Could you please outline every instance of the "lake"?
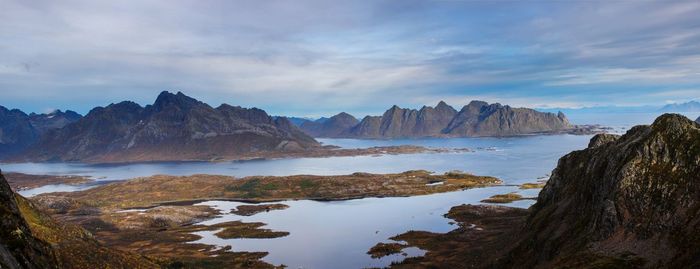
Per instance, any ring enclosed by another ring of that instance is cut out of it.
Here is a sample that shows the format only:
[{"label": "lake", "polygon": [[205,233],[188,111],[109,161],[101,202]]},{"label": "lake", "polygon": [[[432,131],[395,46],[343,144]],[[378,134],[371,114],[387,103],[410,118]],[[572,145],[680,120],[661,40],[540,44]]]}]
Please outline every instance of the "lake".
[{"label": "lake", "polygon": [[[289,236],[271,239],[221,239],[214,235],[217,231],[196,232],[203,238],[193,243],[202,243],[221,247],[231,246],[233,251],[266,251],[270,254],[262,259],[276,265],[284,264],[292,268],[355,268],[384,267],[395,261],[401,261],[404,257],[400,253],[377,259],[373,259],[365,253],[378,242],[392,242],[387,238],[411,230],[421,230],[445,233],[458,227],[442,216],[453,206],[463,204],[479,204],[481,200],[497,194],[519,191],[517,187],[491,187],[422,196],[389,198],[369,198],[345,201],[323,202],[305,200],[281,202],[291,207],[286,209],[260,213],[252,216],[240,216],[228,213],[219,218],[202,222],[201,224],[210,225],[228,221],[261,222],[270,224],[262,228],[290,232]],[[207,201],[199,205],[208,205],[226,213],[243,203],[224,201]],[[523,200],[508,205],[526,208],[535,201]],[[422,250],[414,247],[405,252],[409,256],[419,256],[424,254]],[[537,190],[526,190],[522,194],[532,196],[537,194]]]}]

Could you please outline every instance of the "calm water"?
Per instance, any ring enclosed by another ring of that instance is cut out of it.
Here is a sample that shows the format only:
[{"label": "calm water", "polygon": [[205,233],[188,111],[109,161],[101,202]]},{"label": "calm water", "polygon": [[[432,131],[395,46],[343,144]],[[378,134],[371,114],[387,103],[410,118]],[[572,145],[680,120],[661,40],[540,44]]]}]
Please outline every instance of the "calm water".
[{"label": "calm water", "polygon": [[[365,253],[378,242],[392,242],[387,238],[411,230],[421,230],[437,232],[446,232],[457,228],[442,216],[452,207],[461,204],[479,204],[480,200],[495,194],[517,191],[517,187],[494,187],[423,196],[392,198],[372,198],[333,202],[320,202],[304,200],[282,202],[290,206],[288,209],[260,213],[253,216],[245,217],[227,213],[220,218],[209,220],[201,223],[208,225],[229,221],[241,220],[247,222],[259,222],[270,223],[263,228],[290,232],[289,236],[271,239],[220,239],[213,234],[218,231],[197,232],[203,239],[194,242],[220,246],[231,246],[233,251],[266,251],[270,254],[263,259],[275,265],[285,264],[291,268],[351,268],[384,267],[394,261],[400,261],[405,257],[400,254],[393,255],[378,259],[373,259]],[[208,201],[200,204],[212,206],[225,213],[243,203],[223,201]],[[424,255],[423,251],[413,247],[406,252],[410,256]],[[510,205],[526,208],[535,201],[520,201]],[[533,191],[527,191],[525,195],[533,194]]]},{"label": "calm water", "polygon": [[[1,168],[5,171],[35,174],[75,175],[89,176],[99,181],[112,181],[159,174],[177,175],[210,174],[230,175],[238,177],[256,175],[274,175],[278,176],[300,174],[335,175],[357,172],[390,173],[416,169],[423,169],[440,173],[452,170],[460,170],[476,174],[496,176],[508,183],[516,184],[528,182],[547,175],[554,167],[558,158],[570,151],[585,148],[591,136],[556,135],[503,138],[475,138],[384,140],[330,139],[319,139],[322,143],[351,148],[384,145],[399,145],[408,144],[432,147],[471,148],[476,152],[450,153],[439,154],[433,153],[421,154],[318,158],[307,158],[214,163],[206,162],[174,162],[97,165],[57,163],[37,163],[3,164]],[[54,185],[37,190],[22,191],[22,194],[31,195],[60,188],[64,190],[77,189],[82,187]]]}]

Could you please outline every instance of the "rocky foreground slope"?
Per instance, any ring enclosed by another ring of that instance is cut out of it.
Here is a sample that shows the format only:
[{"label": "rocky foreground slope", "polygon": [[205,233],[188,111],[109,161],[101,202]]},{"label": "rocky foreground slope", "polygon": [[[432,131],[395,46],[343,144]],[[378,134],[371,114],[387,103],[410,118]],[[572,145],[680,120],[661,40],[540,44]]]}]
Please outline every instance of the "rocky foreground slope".
[{"label": "rocky foreground slope", "polygon": [[0,268],[12,269],[21,268],[159,268],[157,264],[143,257],[136,255],[107,248],[103,246],[94,239],[91,234],[81,228],[71,225],[60,224],[44,213],[30,201],[12,192],[4,177],[0,173]]},{"label": "rocky foreground slope", "polygon": [[[408,259],[404,264],[396,266],[411,268],[429,266],[462,268],[700,268],[700,125],[680,115],[666,114],[656,119],[651,126],[636,126],[622,136],[604,134],[595,136],[587,149],[575,151],[561,158],[551,177],[527,215],[525,211],[502,210],[499,206],[461,206],[453,208],[450,214],[463,222],[461,228],[446,234],[412,232],[396,237],[430,251],[425,258]],[[503,228],[503,220],[508,220],[512,227]]]},{"label": "rocky foreground slope", "polygon": [[[319,137],[362,138],[399,138],[422,137],[461,137],[484,136],[507,136],[542,133],[569,132],[581,132],[586,131],[578,126],[571,125],[563,113],[556,114],[541,112],[525,108],[514,108],[496,103],[490,104],[480,101],[473,101],[458,111],[442,101],[435,107],[424,106],[420,110],[400,108],[394,105],[381,116],[367,116],[359,122],[344,120],[342,125],[329,120],[321,123],[308,121],[300,127],[312,136]],[[348,118],[353,116],[342,113],[333,117],[343,116]]]},{"label": "rocky foreground slope", "polygon": [[250,153],[273,151],[297,151],[320,146],[314,139],[304,133],[283,117],[272,118],[265,111],[255,108],[248,109],[224,104],[215,108],[180,93],[174,94],[166,91],[161,93],[153,104],[143,107],[133,102],[126,101],[92,109],[87,115],[76,122],[63,128],[50,131],[24,152],[11,159],[15,161],[76,161],[99,162],[172,160],[206,160],[220,158],[232,158]]}]

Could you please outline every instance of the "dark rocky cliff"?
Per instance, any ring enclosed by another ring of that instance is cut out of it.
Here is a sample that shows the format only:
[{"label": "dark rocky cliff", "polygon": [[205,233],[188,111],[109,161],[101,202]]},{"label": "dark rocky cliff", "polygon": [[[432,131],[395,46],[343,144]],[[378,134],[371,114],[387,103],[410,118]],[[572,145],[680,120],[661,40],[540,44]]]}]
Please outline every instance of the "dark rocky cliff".
[{"label": "dark rocky cliff", "polygon": [[623,267],[700,268],[700,125],[680,115],[666,114],[656,119],[652,126],[636,126],[622,136],[598,135],[592,139],[589,148],[571,153],[561,158],[549,181],[541,192],[521,234],[520,241],[501,265],[505,267],[571,267],[580,268],[603,265]]},{"label": "dark rocky cliff", "polygon": [[318,143],[283,117],[273,118],[262,110],[256,108],[248,109],[224,104],[215,108],[180,93],[161,92],[153,105],[142,107],[135,103],[127,101],[93,109],[82,119],[61,129],[51,131],[25,152],[12,160],[49,161],[80,161],[103,162],[168,160],[209,159],[221,157],[230,157],[253,152],[297,150],[318,147]]}]

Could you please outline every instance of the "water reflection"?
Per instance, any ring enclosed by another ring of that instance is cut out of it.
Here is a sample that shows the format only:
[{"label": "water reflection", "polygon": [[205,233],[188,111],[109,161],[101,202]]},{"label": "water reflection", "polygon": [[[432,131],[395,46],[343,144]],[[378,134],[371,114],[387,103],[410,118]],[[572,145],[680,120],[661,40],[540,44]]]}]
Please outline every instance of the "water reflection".
[{"label": "water reflection", "polygon": [[[389,237],[411,230],[422,230],[443,233],[457,228],[444,216],[452,206],[463,204],[479,204],[481,200],[496,194],[521,191],[515,187],[504,187],[481,188],[447,193],[409,197],[383,198],[369,198],[345,201],[323,202],[305,200],[281,202],[291,207],[283,210],[275,210],[251,216],[240,216],[228,213],[234,208],[244,203],[225,201],[210,201],[201,203],[218,209],[225,213],[222,217],[202,222],[201,224],[210,225],[223,222],[239,220],[246,222],[261,222],[269,224],[263,228],[290,232],[289,236],[271,239],[222,239],[215,236],[215,231],[197,232],[203,238],[194,242],[220,246],[231,246],[233,251],[266,251],[270,253],[263,260],[276,265],[284,264],[292,268],[353,268],[382,267],[406,257],[400,254],[388,256],[381,259],[372,259],[366,252],[378,242],[388,242]],[[533,200],[526,200],[508,205],[526,208],[533,204]],[[421,250],[409,249],[407,254],[418,256],[423,254]],[[533,190],[529,190],[522,195],[526,196]]]}]

